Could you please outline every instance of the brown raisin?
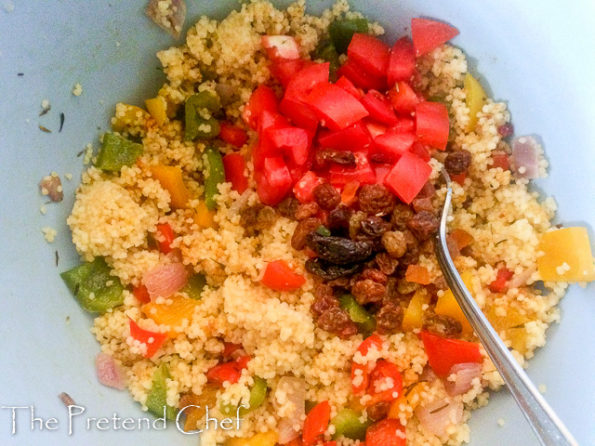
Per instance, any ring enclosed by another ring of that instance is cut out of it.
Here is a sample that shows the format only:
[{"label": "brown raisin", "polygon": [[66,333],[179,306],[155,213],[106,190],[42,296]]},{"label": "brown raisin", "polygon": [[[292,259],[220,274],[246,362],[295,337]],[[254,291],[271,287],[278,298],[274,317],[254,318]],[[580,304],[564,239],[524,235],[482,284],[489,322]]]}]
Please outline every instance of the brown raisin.
[{"label": "brown raisin", "polygon": [[400,330],[403,317],[403,311],[401,307],[398,303],[391,300],[386,300],[376,315],[377,331],[381,334],[387,334],[394,333]]},{"label": "brown raisin", "polygon": [[399,261],[391,256],[387,252],[382,252],[377,254],[375,260],[379,270],[386,275],[390,275],[394,273],[399,263]]},{"label": "brown raisin", "polygon": [[391,218],[391,222],[395,228],[401,231],[407,229],[407,223],[414,215],[413,210],[408,206],[399,202],[395,207],[392,214]]},{"label": "brown raisin", "polygon": [[395,197],[385,186],[378,184],[374,184],[372,185],[363,185],[358,194],[358,196],[360,209],[370,215],[382,216],[390,214],[393,210],[395,206]]},{"label": "brown raisin", "polygon": [[307,240],[307,235],[312,232],[316,230],[322,223],[320,219],[314,217],[310,217],[300,221],[297,225],[291,240],[291,247],[297,250],[302,250],[306,246]]},{"label": "brown raisin", "polygon": [[349,208],[345,206],[340,206],[330,211],[328,218],[328,225],[329,229],[349,229],[349,221],[353,211]]},{"label": "brown raisin", "polygon": [[423,197],[421,198],[415,198],[412,202],[412,206],[415,211],[415,212],[428,211],[433,212],[434,210],[432,199],[431,197]]},{"label": "brown raisin", "polygon": [[357,280],[352,288],[351,292],[359,303],[362,305],[369,303],[380,302],[384,297],[386,293],[386,286],[370,279]]},{"label": "brown raisin", "polygon": [[454,175],[458,175],[466,173],[471,163],[471,153],[466,150],[457,150],[459,151],[452,152],[448,154],[445,160],[444,165],[448,173]]},{"label": "brown raisin", "polygon": [[324,311],[316,321],[318,327],[324,330],[337,335],[342,339],[346,339],[358,333],[357,325],[352,321],[346,311],[338,307],[331,307]]},{"label": "brown raisin", "polygon": [[385,401],[381,401],[367,408],[366,410],[368,418],[372,421],[375,422],[379,421],[387,417],[390,407],[390,403]]},{"label": "brown raisin", "polygon": [[390,227],[389,223],[385,221],[381,218],[377,216],[373,215],[365,218],[360,224],[361,232],[367,236],[371,238],[378,238],[382,236]]},{"label": "brown raisin", "polygon": [[341,202],[341,197],[339,193],[331,184],[327,183],[323,183],[316,186],[313,190],[313,195],[316,202],[321,208],[329,211],[337,207]]},{"label": "brown raisin", "polygon": [[296,212],[299,205],[299,201],[293,197],[289,197],[280,202],[277,208],[278,212],[283,216],[290,219],[295,219]]},{"label": "brown raisin", "polygon": [[424,316],[423,325],[424,329],[443,337],[459,337],[462,331],[462,326],[460,322],[452,317],[445,315],[431,314],[427,314]]},{"label": "brown raisin", "polygon": [[404,233],[400,231],[388,231],[383,234],[382,239],[382,244],[389,255],[394,258],[400,258],[404,256],[407,251],[407,241],[406,237]]},{"label": "brown raisin", "polygon": [[428,239],[435,234],[439,226],[439,220],[432,212],[422,211],[413,216],[407,223],[407,227],[411,230],[417,239],[423,241]]},{"label": "brown raisin", "polygon": [[346,167],[356,167],[356,158],[354,153],[350,151],[345,151],[330,149],[317,150],[314,161],[316,169],[324,169],[328,168],[332,164],[337,164]]},{"label": "brown raisin", "polygon": [[363,279],[369,279],[374,281],[375,282],[385,285],[387,282],[387,275],[380,271],[380,270],[372,268],[367,268],[362,271],[360,278]]},{"label": "brown raisin", "polygon": [[315,216],[319,211],[319,205],[315,202],[311,202],[307,203],[299,204],[296,210],[295,215],[296,220],[302,220],[311,217]]}]

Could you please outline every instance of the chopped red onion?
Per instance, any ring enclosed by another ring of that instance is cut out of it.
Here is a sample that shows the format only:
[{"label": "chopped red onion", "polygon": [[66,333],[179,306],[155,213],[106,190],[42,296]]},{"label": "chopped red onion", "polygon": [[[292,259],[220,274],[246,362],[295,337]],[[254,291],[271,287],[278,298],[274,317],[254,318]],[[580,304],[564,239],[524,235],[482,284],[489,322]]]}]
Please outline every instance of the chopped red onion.
[{"label": "chopped red onion", "polygon": [[472,380],[481,376],[482,365],[477,363],[460,363],[454,365],[449,372],[449,379],[453,374],[455,377],[454,382],[447,378],[444,383],[448,394],[452,396],[463,394],[470,390],[472,387]]},{"label": "chopped red onion", "polygon": [[539,157],[541,152],[539,143],[535,137],[531,136],[520,136],[512,140],[512,157],[514,165],[515,174],[520,178],[533,179],[539,177]]},{"label": "chopped red onion", "polygon": [[97,375],[99,382],[104,385],[110,387],[120,390],[124,389],[126,385],[124,372],[111,355],[104,353],[99,353],[96,358],[95,363]]},{"label": "chopped red onion", "polygon": [[147,272],[143,277],[143,283],[146,287],[152,299],[158,297],[162,297],[167,298],[184,287],[187,282],[187,272],[184,266],[180,263],[169,263],[171,264],[160,265]]}]

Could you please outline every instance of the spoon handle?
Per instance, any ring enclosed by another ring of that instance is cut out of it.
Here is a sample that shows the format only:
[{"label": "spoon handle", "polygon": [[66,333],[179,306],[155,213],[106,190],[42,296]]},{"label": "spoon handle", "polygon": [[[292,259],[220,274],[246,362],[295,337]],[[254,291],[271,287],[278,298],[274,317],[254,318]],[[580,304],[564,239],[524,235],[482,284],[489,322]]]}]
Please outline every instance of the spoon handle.
[{"label": "spoon handle", "polygon": [[566,427],[536,388],[526,373],[519,365],[491,325],[464,284],[450,256],[446,242],[446,222],[450,207],[452,191],[449,184],[443,209],[439,232],[436,241],[435,246],[438,262],[448,284],[463,312],[478,336],[486,351],[505,382],[511,393],[542,444],[546,446],[578,446],[578,444]]}]

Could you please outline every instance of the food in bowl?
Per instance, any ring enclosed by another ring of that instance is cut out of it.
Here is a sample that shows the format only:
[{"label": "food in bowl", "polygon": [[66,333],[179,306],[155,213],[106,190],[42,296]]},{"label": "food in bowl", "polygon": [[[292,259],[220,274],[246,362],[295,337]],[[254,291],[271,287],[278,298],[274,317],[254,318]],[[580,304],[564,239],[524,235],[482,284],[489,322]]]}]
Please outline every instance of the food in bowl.
[{"label": "food in bowl", "polygon": [[204,444],[248,445],[301,444],[351,445],[460,444],[468,440],[470,411],[487,403],[489,390],[503,385],[448,288],[436,263],[432,243],[445,190],[440,174],[444,168],[455,181],[449,248],[463,279],[488,318],[522,363],[544,344],[547,325],[560,317],[556,307],[569,282],[595,279],[595,269],[585,229],[551,227],[556,203],[528,189],[531,179],[544,175],[547,165],[536,137],[514,137],[506,105],[489,99],[478,80],[468,72],[464,52],[446,43],[458,31],[436,20],[412,19],[412,35],[387,44],[378,37],[384,30],[339,2],[319,17],[307,15],[301,2],[282,11],[262,0],[243,5],[219,23],[204,16],[189,31],[184,45],[157,52],[168,81],[143,107],[119,103],[92,166],[85,170],[68,223],[83,263],[61,275],[84,309],[97,314],[92,330],[102,347],[95,364],[100,382],[117,389],[127,387],[133,398],[154,415],[174,420],[182,413],[184,430],[204,429],[205,408],[218,419],[241,415],[240,429],[207,430],[200,436]]}]

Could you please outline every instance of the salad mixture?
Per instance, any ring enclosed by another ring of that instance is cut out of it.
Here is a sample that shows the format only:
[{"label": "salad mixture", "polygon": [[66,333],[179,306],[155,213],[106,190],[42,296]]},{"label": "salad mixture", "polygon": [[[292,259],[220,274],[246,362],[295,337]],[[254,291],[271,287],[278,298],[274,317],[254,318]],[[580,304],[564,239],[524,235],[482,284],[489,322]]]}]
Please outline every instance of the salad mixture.
[{"label": "salad mixture", "polygon": [[[544,343],[547,325],[560,318],[556,305],[570,283],[594,280],[595,269],[585,228],[551,227],[556,203],[528,189],[530,180],[545,175],[547,163],[534,136],[515,137],[505,104],[489,99],[477,77],[469,72],[464,52],[446,43],[459,32],[443,22],[418,18],[411,20],[411,34],[390,42],[382,39],[383,29],[340,1],[320,16],[306,15],[303,0],[280,11],[267,1],[248,2],[219,22],[203,16],[188,32],[185,44],[156,53],[168,80],[142,107],[119,102],[101,146],[84,174],[68,224],[83,263],[61,275],[84,309],[97,315],[92,331],[102,347],[96,361],[99,382],[129,392],[148,412],[174,420],[183,409],[185,431],[201,428],[206,406],[215,418],[242,416],[241,429],[205,431],[202,445],[253,446],[296,445],[458,445],[470,439],[467,423],[472,410],[488,403],[488,389],[497,390],[503,382],[483,350],[439,270],[432,246],[446,187],[440,174],[444,168],[454,181],[454,200],[449,232],[449,250],[465,282],[485,314],[522,364]],[[162,27],[180,32],[164,16]]]}]

